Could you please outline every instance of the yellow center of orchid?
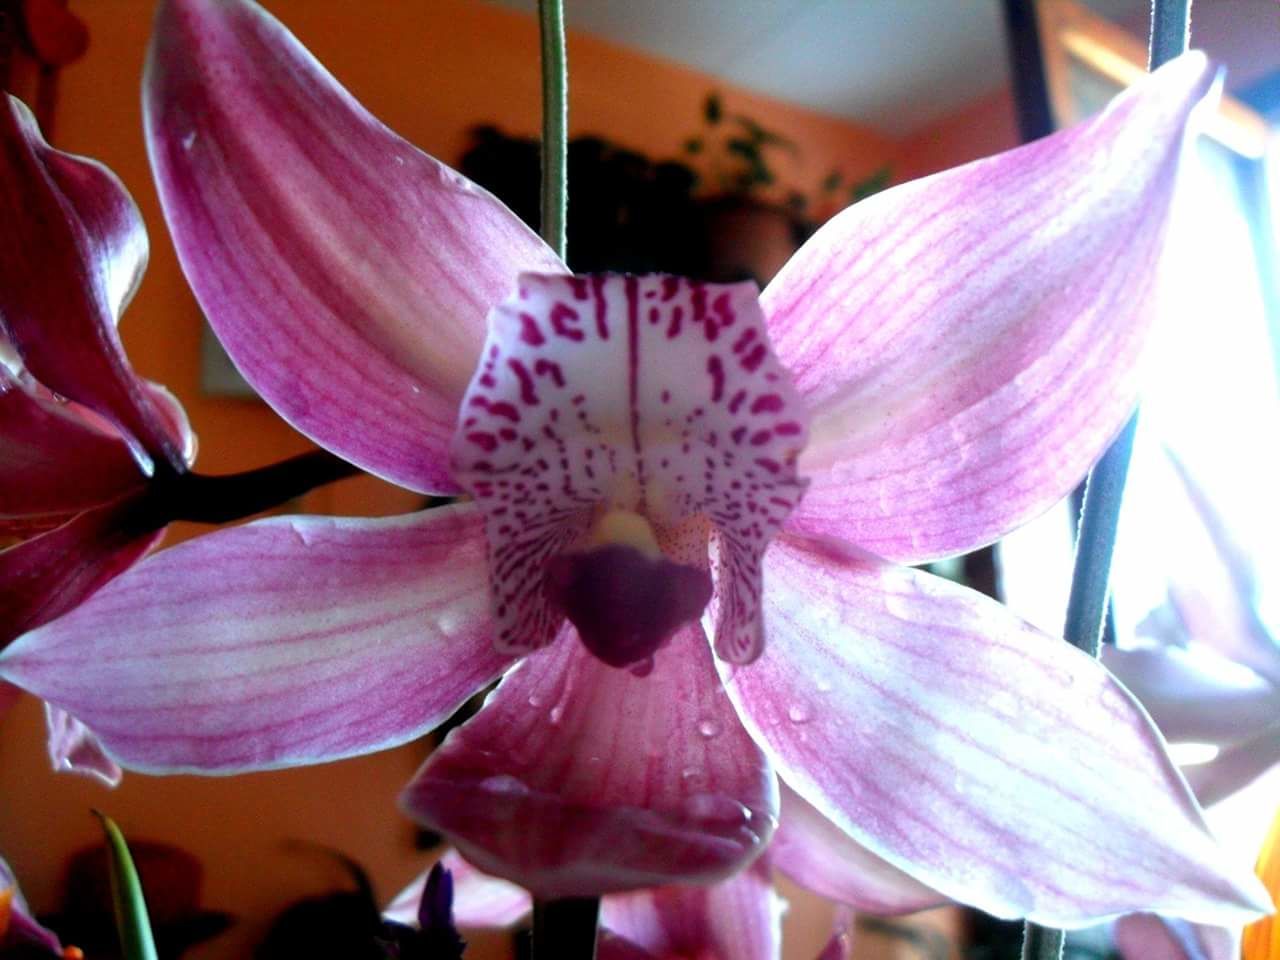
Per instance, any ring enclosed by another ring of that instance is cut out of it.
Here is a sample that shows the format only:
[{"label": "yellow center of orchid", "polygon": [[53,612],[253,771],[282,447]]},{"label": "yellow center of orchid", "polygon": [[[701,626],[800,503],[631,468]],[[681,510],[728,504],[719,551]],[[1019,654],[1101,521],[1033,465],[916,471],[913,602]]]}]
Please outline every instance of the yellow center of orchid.
[{"label": "yellow center of orchid", "polygon": [[647,519],[638,513],[622,510],[610,510],[601,514],[591,527],[583,543],[583,548],[588,550],[605,546],[623,546],[632,548],[650,560],[658,560],[662,555],[654,529]]}]

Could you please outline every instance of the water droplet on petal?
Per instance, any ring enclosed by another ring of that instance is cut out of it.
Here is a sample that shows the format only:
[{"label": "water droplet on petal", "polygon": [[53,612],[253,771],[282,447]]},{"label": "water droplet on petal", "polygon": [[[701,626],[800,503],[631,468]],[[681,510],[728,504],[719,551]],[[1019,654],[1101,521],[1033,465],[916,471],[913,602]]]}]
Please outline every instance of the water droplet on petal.
[{"label": "water droplet on petal", "polygon": [[789,720],[794,723],[803,723],[808,722],[811,718],[811,714],[808,708],[802,704],[797,703],[790,705],[787,712]]},{"label": "water droplet on petal", "polygon": [[549,721],[553,725],[558,725],[563,718],[564,710],[563,704],[557,704],[551,708],[548,714]]},{"label": "water droplet on petal", "polygon": [[733,798],[723,794],[701,793],[689,796],[684,802],[685,812],[691,817],[699,820],[749,823],[753,815],[751,809]]},{"label": "water droplet on petal", "polygon": [[503,774],[489,777],[480,782],[479,787],[483,790],[491,793],[512,796],[522,796],[531,792],[530,787],[524,782],[513,776]]},{"label": "water droplet on petal", "polygon": [[819,693],[825,694],[831,692],[833,688],[833,684],[828,680],[824,678],[820,678],[816,683],[816,688]]},{"label": "water droplet on petal", "polygon": [[697,728],[699,735],[706,739],[710,739],[718,736],[721,731],[721,725],[714,720],[704,719],[697,724]]},{"label": "water droplet on petal", "polygon": [[627,668],[635,677],[640,678],[646,677],[653,671],[655,664],[655,657],[649,656],[633,664]]}]

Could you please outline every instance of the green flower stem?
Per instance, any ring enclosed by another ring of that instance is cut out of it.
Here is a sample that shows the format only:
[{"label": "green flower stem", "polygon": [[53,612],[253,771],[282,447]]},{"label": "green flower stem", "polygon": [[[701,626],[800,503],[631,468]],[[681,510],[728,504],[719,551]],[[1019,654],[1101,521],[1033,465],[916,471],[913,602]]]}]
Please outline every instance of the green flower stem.
[{"label": "green flower stem", "polygon": [[566,256],[567,178],[567,75],[562,0],[539,0],[542,90],[542,128],[541,235],[563,260]]},{"label": "green flower stem", "polygon": [[565,898],[548,900],[535,899],[533,911],[533,960],[594,960],[596,953],[597,932],[600,903],[599,898]]},{"label": "green flower stem", "polygon": [[[1075,561],[1064,634],[1069,643],[1097,657],[1107,607],[1110,570],[1123,492],[1127,477],[1137,425],[1137,412],[1091,472],[1088,478],[1077,540]],[[1153,0],[1149,69],[1153,70],[1184,52],[1189,44],[1191,0]],[[1023,960],[1058,960],[1063,956],[1064,932],[1027,923],[1022,952]]]}]

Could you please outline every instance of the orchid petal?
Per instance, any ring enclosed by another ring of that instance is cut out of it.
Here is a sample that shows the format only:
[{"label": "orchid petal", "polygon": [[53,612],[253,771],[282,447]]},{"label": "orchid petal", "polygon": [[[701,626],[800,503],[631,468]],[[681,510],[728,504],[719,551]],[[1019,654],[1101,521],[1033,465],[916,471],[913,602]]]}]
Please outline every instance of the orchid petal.
[{"label": "orchid petal", "polygon": [[1201,804],[1207,807],[1217,803],[1248,786],[1280,762],[1280,722],[1276,722],[1249,739],[1223,749],[1210,761],[1188,767],[1185,771],[1186,779]]},{"label": "orchid petal", "polygon": [[520,270],[563,270],[553,252],[491,195],[398,137],[365,111],[277,20],[245,0],[169,0],[159,11],[143,90],[148,147],[164,210],[185,272],[216,333],[245,377],[284,418],[316,442],[371,472],[420,492],[457,492],[447,468],[446,451],[460,398],[479,355],[487,310],[509,293]]},{"label": "orchid petal", "polygon": [[20,638],[0,656],[0,675],[76,716],[93,730],[110,756],[125,767],[149,771],[233,772],[325,761],[393,746],[428,731],[499,674],[508,661],[492,652],[479,517],[468,505],[378,520],[310,517],[273,518],[203,536],[156,554],[64,617]]},{"label": "orchid petal", "polygon": [[31,375],[55,393],[79,403],[109,419],[142,447],[134,452],[146,469],[157,456],[180,470],[183,466],[179,446],[126,357],[115,327],[145,268],[148,247],[145,229],[136,205],[114,174],[96,162],[52,149],[42,138],[30,112],[15,98],[6,95],[0,112],[0,221],[7,225],[0,241],[0,338],[15,351]]},{"label": "orchid petal", "polygon": [[778,353],[814,414],[810,445],[800,466],[813,482],[793,521],[794,528],[843,538],[888,559],[910,563],[966,552],[993,541],[1055,504],[1078,483],[1128,417],[1137,397],[1136,363],[1155,305],[1152,290],[1185,126],[1194,106],[1206,96],[1214,75],[1198,52],[1165,66],[1093,120],[1015,150],[890,190],[855,205],[826,224],[786,265],[761,297]]},{"label": "orchid petal", "polygon": [[758,663],[733,673],[726,685],[741,717],[791,787],[844,832],[887,861],[947,896],[1003,917],[1023,916],[1054,927],[1076,927],[1135,910],[1154,910],[1204,922],[1237,923],[1269,908],[1255,877],[1228,860],[1213,839],[1154,727],[1131,696],[1095,660],[1019,621],[989,598],[922,572],[896,567],[842,544],[789,538],[775,543],[766,556],[768,649]]},{"label": "orchid petal", "polygon": [[781,948],[781,917],[786,905],[774,890],[767,865],[762,861],[713,886],[672,886],[609,896],[601,901],[600,926],[657,957],[711,957],[738,960],[779,960]]},{"label": "orchid petal", "polygon": [[445,835],[478,867],[546,897],[593,895],[683,881],[706,881],[727,875],[759,854],[772,831],[777,799],[771,768],[738,723],[718,681],[701,627],[690,623],[657,654],[652,672],[643,677],[605,665],[588,653],[567,628],[555,645],[527,659],[506,677],[478,715],[453,732],[425,763],[403,795],[402,805],[410,815]]},{"label": "orchid petal", "polygon": [[20,518],[29,522],[42,517],[53,519],[104,504],[140,487],[147,476],[122,438],[98,428],[23,376],[14,376],[0,356],[0,521]]},{"label": "orchid petal", "polygon": [[[453,916],[457,926],[485,929],[500,929],[514,926],[531,912],[532,898],[528,892],[509,882],[490,876],[475,868],[451,848],[441,857],[440,862],[452,875],[454,888]],[[415,925],[429,870],[424,872],[399,894],[383,913],[384,918],[409,925]]]},{"label": "orchid petal", "polygon": [[102,586],[135,564],[163,536],[163,526],[155,521],[142,498],[129,498],[80,513],[60,526],[0,551],[0,649],[18,636],[65,614],[89,598]]},{"label": "orchid petal", "polygon": [[122,776],[121,768],[107,755],[96,735],[74,717],[59,708],[46,703],[45,707],[49,751],[54,770],[80,773],[97,779],[109,786],[117,786]]},{"label": "orchid petal", "polygon": [[1250,671],[1196,645],[1188,648],[1146,646],[1123,650],[1110,645],[1102,649],[1102,663],[1138,698],[1167,741],[1230,744],[1243,740],[1280,718],[1280,691]]},{"label": "orchid petal", "polygon": [[780,783],[782,802],[780,823],[769,849],[771,863],[797,883],[825,897],[877,916],[900,915],[944,904],[948,899],[877,856],[855,841],[784,783]]},{"label": "orchid petal", "polygon": [[1233,535],[1226,520],[1191,471],[1171,450],[1165,449],[1165,460],[1190,509],[1176,557],[1178,562],[1169,561],[1169,601],[1190,638],[1215,646],[1224,657],[1251,668],[1274,685],[1280,686],[1280,644],[1260,615],[1257,605],[1260,591],[1253,560]]},{"label": "orchid petal", "polygon": [[56,936],[36,922],[18,887],[12,868],[0,857],[0,949],[28,945],[46,949],[53,955],[61,955],[61,946]]},{"label": "orchid petal", "polygon": [[804,490],[795,473],[795,459],[804,442],[806,416],[768,344],[753,285],[708,285],[673,277],[600,275],[581,278],[524,274],[513,297],[494,310],[483,358],[467,393],[452,453],[457,478],[486,513],[500,649],[522,653],[551,642],[564,617],[544,588],[543,571],[550,559],[583,535],[597,508],[642,514],[660,528],[672,529],[701,514],[711,518],[718,540],[717,589],[727,610],[716,635],[716,651],[736,663],[752,660],[761,650],[759,557]]},{"label": "orchid petal", "polygon": [[1126,915],[1115,922],[1114,934],[1116,947],[1123,960],[1235,960],[1239,955],[1239,932],[1220,927],[1192,924],[1147,913]]}]

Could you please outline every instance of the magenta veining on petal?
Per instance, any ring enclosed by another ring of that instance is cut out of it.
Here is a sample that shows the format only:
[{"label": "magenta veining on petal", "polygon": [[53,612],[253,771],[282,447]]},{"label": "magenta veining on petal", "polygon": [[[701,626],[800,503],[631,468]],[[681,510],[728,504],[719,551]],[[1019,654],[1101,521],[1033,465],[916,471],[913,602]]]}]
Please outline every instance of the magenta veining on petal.
[{"label": "magenta veining on petal", "polygon": [[806,438],[808,418],[785,370],[772,354],[754,284],[715,285],[666,276],[595,275],[582,277],[524,274],[513,297],[492,311],[487,343],[463,404],[452,448],[455,476],[485,512],[498,647],[507,652],[525,652],[550,643],[566,616],[594,655],[614,666],[642,665],[681,624],[697,619],[714,596],[720,618],[715,647],[724,659],[748,663],[762,650],[760,556],[804,491],[795,464]]}]

